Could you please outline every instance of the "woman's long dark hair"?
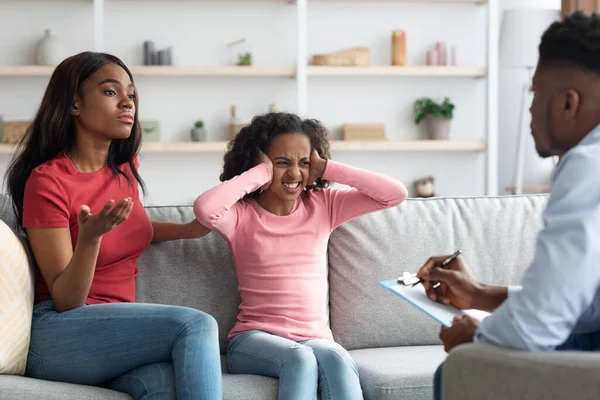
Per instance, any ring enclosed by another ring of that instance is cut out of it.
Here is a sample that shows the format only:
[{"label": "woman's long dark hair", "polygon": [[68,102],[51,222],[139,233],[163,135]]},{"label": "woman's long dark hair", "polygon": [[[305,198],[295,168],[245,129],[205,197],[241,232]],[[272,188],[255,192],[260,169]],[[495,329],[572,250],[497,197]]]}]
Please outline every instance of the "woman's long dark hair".
[{"label": "woman's long dark hair", "polygon": [[[63,150],[67,150],[73,146],[75,139],[75,124],[72,109],[75,96],[81,95],[82,84],[103,66],[109,63],[113,63],[123,68],[134,83],[132,73],[119,58],[105,53],[91,52],[83,52],[64,60],[56,67],[50,79],[39,108],[25,134],[18,144],[18,148],[10,164],[6,174],[8,192],[12,199],[18,227],[22,226],[24,192],[26,182],[35,168],[44,163],[57,157]],[[138,100],[136,95],[135,100],[136,110],[131,135],[126,139],[112,141],[108,154],[107,163],[117,176],[123,175],[129,183],[133,184],[127,174],[118,167],[122,164],[128,163],[137,182],[145,194],[145,186],[134,164],[134,159],[138,152],[141,142],[141,134],[138,118]]]}]

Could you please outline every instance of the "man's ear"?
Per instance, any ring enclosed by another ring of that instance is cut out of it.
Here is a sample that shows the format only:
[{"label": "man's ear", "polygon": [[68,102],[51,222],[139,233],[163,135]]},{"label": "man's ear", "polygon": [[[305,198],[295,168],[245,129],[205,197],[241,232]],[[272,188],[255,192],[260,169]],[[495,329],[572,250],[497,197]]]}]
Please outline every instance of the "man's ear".
[{"label": "man's ear", "polygon": [[568,89],[564,94],[564,111],[563,109],[564,114],[567,119],[574,119],[578,113],[581,102],[581,97],[578,91],[572,89]]},{"label": "man's ear", "polygon": [[79,115],[80,109],[81,100],[79,96],[75,96],[73,102],[71,114],[74,116],[78,116]]}]

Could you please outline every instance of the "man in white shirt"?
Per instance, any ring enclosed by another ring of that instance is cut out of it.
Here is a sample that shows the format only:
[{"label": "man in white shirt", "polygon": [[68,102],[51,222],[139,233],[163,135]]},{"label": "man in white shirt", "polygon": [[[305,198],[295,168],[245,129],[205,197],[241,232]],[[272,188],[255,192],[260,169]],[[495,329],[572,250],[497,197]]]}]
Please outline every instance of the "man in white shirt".
[{"label": "man in white shirt", "polygon": [[[538,154],[542,157],[559,156],[560,160],[553,176],[551,194],[543,214],[543,227],[537,239],[535,256],[524,276],[521,287],[496,287],[474,282],[460,257],[444,268],[434,268],[445,256],[431,258],[416,275],[425,279],[424,285],[431,299],[463,309],[475,308],[493,312],[480,323],[469,317],[456,318],[451,328],[442,328],[439,335],[447,351],[466,342],[484,342],[508,348],[531,351],[579,350],[600,351],[600,16],[575,13],[551,25],[542,37],[539,49],[540,58],[533,80],[534,99],[530,110],[532,118],[531,129]],[[435,376],[434,399],[441,399],[441,365]]]}]

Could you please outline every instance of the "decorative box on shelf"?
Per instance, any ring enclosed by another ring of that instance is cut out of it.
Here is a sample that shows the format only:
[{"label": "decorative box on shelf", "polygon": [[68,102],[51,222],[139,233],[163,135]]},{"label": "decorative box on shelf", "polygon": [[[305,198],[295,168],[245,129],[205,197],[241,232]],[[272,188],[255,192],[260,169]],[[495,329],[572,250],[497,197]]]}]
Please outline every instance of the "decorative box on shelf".
[{"label": "decorative box on shelf", "polygon": [[18,143],[25,134],[27,129],[30,124],[30,121],[4,120],[0,119],[0,135],[2,139],[2,143],[9,144],[14,144]]},{"label": "decorative box on shelf", "polygon": [[385,124],[380,124],[364,123],[362,124],[344,124],[342,129],[343,133],[343,140],[348,141],[352,140],[371,141],[386,141],[385,132]]},{"label": "decorative box on shelf", "polygon": [[370,66],[370,48],[357,47],[324,54],[313,55],[312,62],[313,65],[326,66]]}]

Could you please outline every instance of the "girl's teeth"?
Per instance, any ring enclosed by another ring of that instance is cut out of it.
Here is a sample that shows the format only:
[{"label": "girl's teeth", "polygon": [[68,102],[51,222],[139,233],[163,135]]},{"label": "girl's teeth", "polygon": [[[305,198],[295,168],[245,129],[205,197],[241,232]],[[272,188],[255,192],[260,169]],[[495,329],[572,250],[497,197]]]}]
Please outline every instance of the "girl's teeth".
[{"label": "girl's teeth", "polygon": [[288,188],[293,189],[298,187],[299,183],[289,184],[291,183],[284,183],[283,185]]}]

